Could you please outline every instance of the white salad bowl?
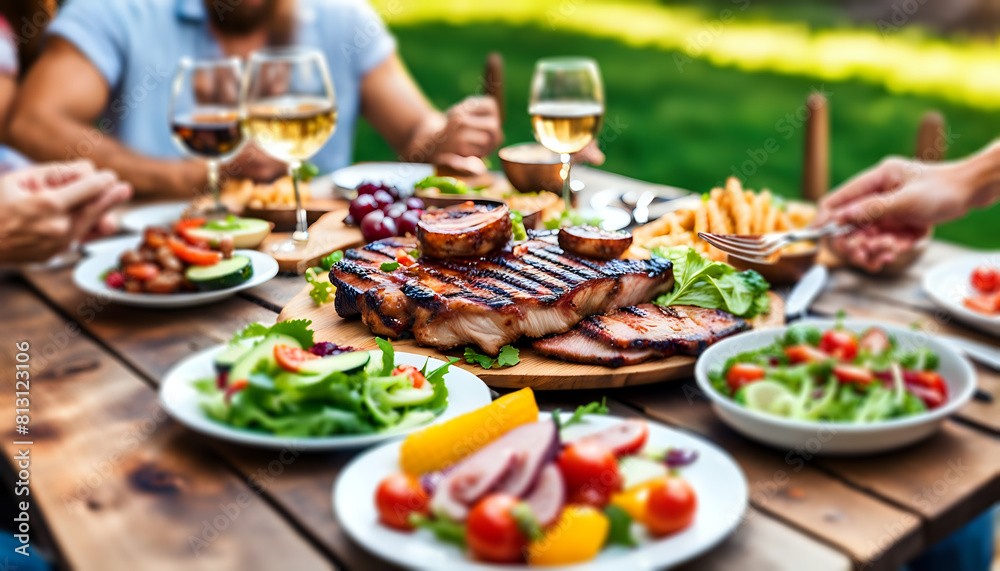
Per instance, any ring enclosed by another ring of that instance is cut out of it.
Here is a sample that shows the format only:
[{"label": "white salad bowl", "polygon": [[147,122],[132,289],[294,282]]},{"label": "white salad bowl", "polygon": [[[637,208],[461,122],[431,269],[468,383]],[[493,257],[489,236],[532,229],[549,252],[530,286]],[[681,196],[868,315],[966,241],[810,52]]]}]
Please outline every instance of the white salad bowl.
[{"label": "white salad bowl", "polygon": [[937,431],[944,419],[962,407],[971,399],[976,387],[976,375],[970,363],[950,347],[926,333],[873,321],[848,319],[843,321],[844,328],[859,334],[873,326],[881,327],[894,337],[901,348],[910,350],[925,347],[939,356],[939,372],[948,386],[948,401],[936,409],[908,417],[863,424],[806,421],[786,418],[748,409],[715,390],[709,381],[709,372],[722,368],[727,359],[741,353],[758,349],[773,343],[791,327],[803,325],[814,326],[824,331],[835,326],[835,320],[807,320],[794,325],[748,332],[726,339],[712,346],[701,355],[696,365],[695,374],[698,385],[711,401],[715,413],[729,426],[751,439],[782,449],[803,450],[815,455],[855,455],[877,453],[899,448],[926,438]]}]

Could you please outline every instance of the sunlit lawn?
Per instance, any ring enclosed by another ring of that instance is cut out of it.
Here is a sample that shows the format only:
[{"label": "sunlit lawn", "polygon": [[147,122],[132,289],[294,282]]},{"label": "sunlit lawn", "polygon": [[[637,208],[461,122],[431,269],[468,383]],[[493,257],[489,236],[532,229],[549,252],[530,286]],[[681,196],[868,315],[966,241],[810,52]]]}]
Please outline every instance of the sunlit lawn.
[{"label": "sunlit lawn", "polygon": [[[937,108],[946,115],[954,141],[949,156],[957,157],[976,150],[994,137],[1000,117],[937,99],[888,93],[884,88],[855,81],[821,84],[811,79],[714,67],[701,60],[688,61],[679,70],[672,53],[656,48],[636,48],[611,40],[537,27],[502,24],[475,24],[460,26],[425,24],[394,27],[403,57],[428,96],[442,109],[478,89],[485,53],[496,49],[506,58],[508,120],[505,129],[508,143],[532,139],[526,112],[527,86],[535,59],[554,54],[585,54],[596,58],[601,65],[607,89],[607,113],[603,140],[608,159],[604,169],[634,177],[704,191],[737,171],[751,188],[768,187],[785,196],[795,196],[799,189],[803,131],[796,117],[810,89],[823,89],[832,105],[832,178],[835,185],[888,154],[912,154],[918,120],[927,109]],[[995,232],[1000,206],[938,229],[939,237],[983,248],[1000,248],[1000,233]],[[392,153],[369,127],[359,130],[357,160],[392,159]],[[779,150],[770,154],[763,150],[769,138],[774,140]]]}]

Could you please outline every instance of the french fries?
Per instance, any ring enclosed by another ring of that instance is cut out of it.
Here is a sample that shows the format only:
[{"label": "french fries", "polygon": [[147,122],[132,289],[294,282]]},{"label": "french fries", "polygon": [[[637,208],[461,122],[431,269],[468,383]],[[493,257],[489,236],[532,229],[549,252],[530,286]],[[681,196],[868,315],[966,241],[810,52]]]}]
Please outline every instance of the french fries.
[{"label": "french fries", "polygon": [[[739,180],[731,176],[722,188],[715,188],[710,191],[698,208],[679,210],[668,213],[662,217],[633,231],[633,244],[626,255],[630,258],[649,258],[654,247],[690,246],[707,258],[717,261],[726,261],[726,255],[698,237],[699,231],[726,234],[761,234],[807,227],[816,216],[815,207],[807,204],[783,201],[775,198],[767,189],[760,192],[743,189]],[[794,244],[784,249],[781,253],[791,253],[812,248],[814,244],[806,242]]]}]

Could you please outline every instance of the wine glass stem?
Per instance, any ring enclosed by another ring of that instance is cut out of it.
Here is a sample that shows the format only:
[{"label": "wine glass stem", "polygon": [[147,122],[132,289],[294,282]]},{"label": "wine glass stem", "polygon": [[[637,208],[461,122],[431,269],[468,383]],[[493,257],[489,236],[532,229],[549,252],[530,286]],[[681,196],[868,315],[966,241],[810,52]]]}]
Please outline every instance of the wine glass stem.
[{"label": "wine glass stem", "polygon": [[299,187],[298,172],[301,166],[301,162],[294,162],[289,164],[289,172],[292,179],[296,209],[296,230],[293,234],[293,239],[297,241],[304,241],[308,240],[308,232],[307,215],[302,203]]},{"label": "wine glass stem", "polygon": [[212,194],[216,211],[221,211],[224,209],[221,202],[221,196],[219,180],[219,161],[211,159],[207,161],[208,171],[208,184],[210,193]]},{"label": "wine glass stem", "polygon": [[565,208],[567,212],[571,210],[572,206],[572,196],[570,171],[571,169],[571,155],[567,153],[562,153],[560,156],[562,167],[560,172],[563,182],[563,196],[565,204]]}]

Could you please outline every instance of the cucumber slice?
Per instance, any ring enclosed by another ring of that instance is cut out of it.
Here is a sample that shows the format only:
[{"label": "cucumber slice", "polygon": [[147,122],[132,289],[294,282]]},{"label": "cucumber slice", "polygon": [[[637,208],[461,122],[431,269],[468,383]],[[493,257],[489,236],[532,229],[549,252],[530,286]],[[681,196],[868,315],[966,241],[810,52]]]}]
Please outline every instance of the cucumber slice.
[{"label": "cucumber slice", "polygon": [[274,346],[279,345],[285,345],[302,348],[300,344],[295,338],[282,334],[273,334],[266,337],[236,361],[229,374],[230,383],[237,380],[248,380],[250,375],[259,362],[266,359],[272,364],[272,368],[277,367],[274,357]]},{"label": "cucumber slice", "polygon": [[238,343],[229,346],[215,358],[214,363],[215,367],[218,372],[225,372],[230,370],[238,360],[252,349],[254,345],[247,343]]},{"label": "cucumber slice", "polygon": [[785,416],[791,413],[796,396],[783,385],[774,381],[762,380],[747,385],[740,390],[742,403],[749,409]]},{"label": "cucumber slice", "polygon": [[223,236],[228,235],[232,237],[236,248],[255,248],[271,233],[271,223],[265,220],[250,218],[234,218],[230,220],[209,221],[204,227],[186,230],[189,236],[212,243],[217,243]]},{"label": "cucumber slice", "polygon": [[338,372],[342,372],[346,374],[350,374],[358,372],[364,368],[369,362],[370,358],[370,353],[365,351],[355,351],[306,361],[300,366],[299,371],[302,374],[314,374],[326,376],[331,373]]},{"label": "cucumber slice", "polygon": [[186,277],[198,290],[205,291],[223,289],[236,286],[246,282],[252,277],[253,273],[252,263],[248,257],[240,255],[236,255],[229,259],[224,259],[211,266],[190,266],[185,272]]}]

